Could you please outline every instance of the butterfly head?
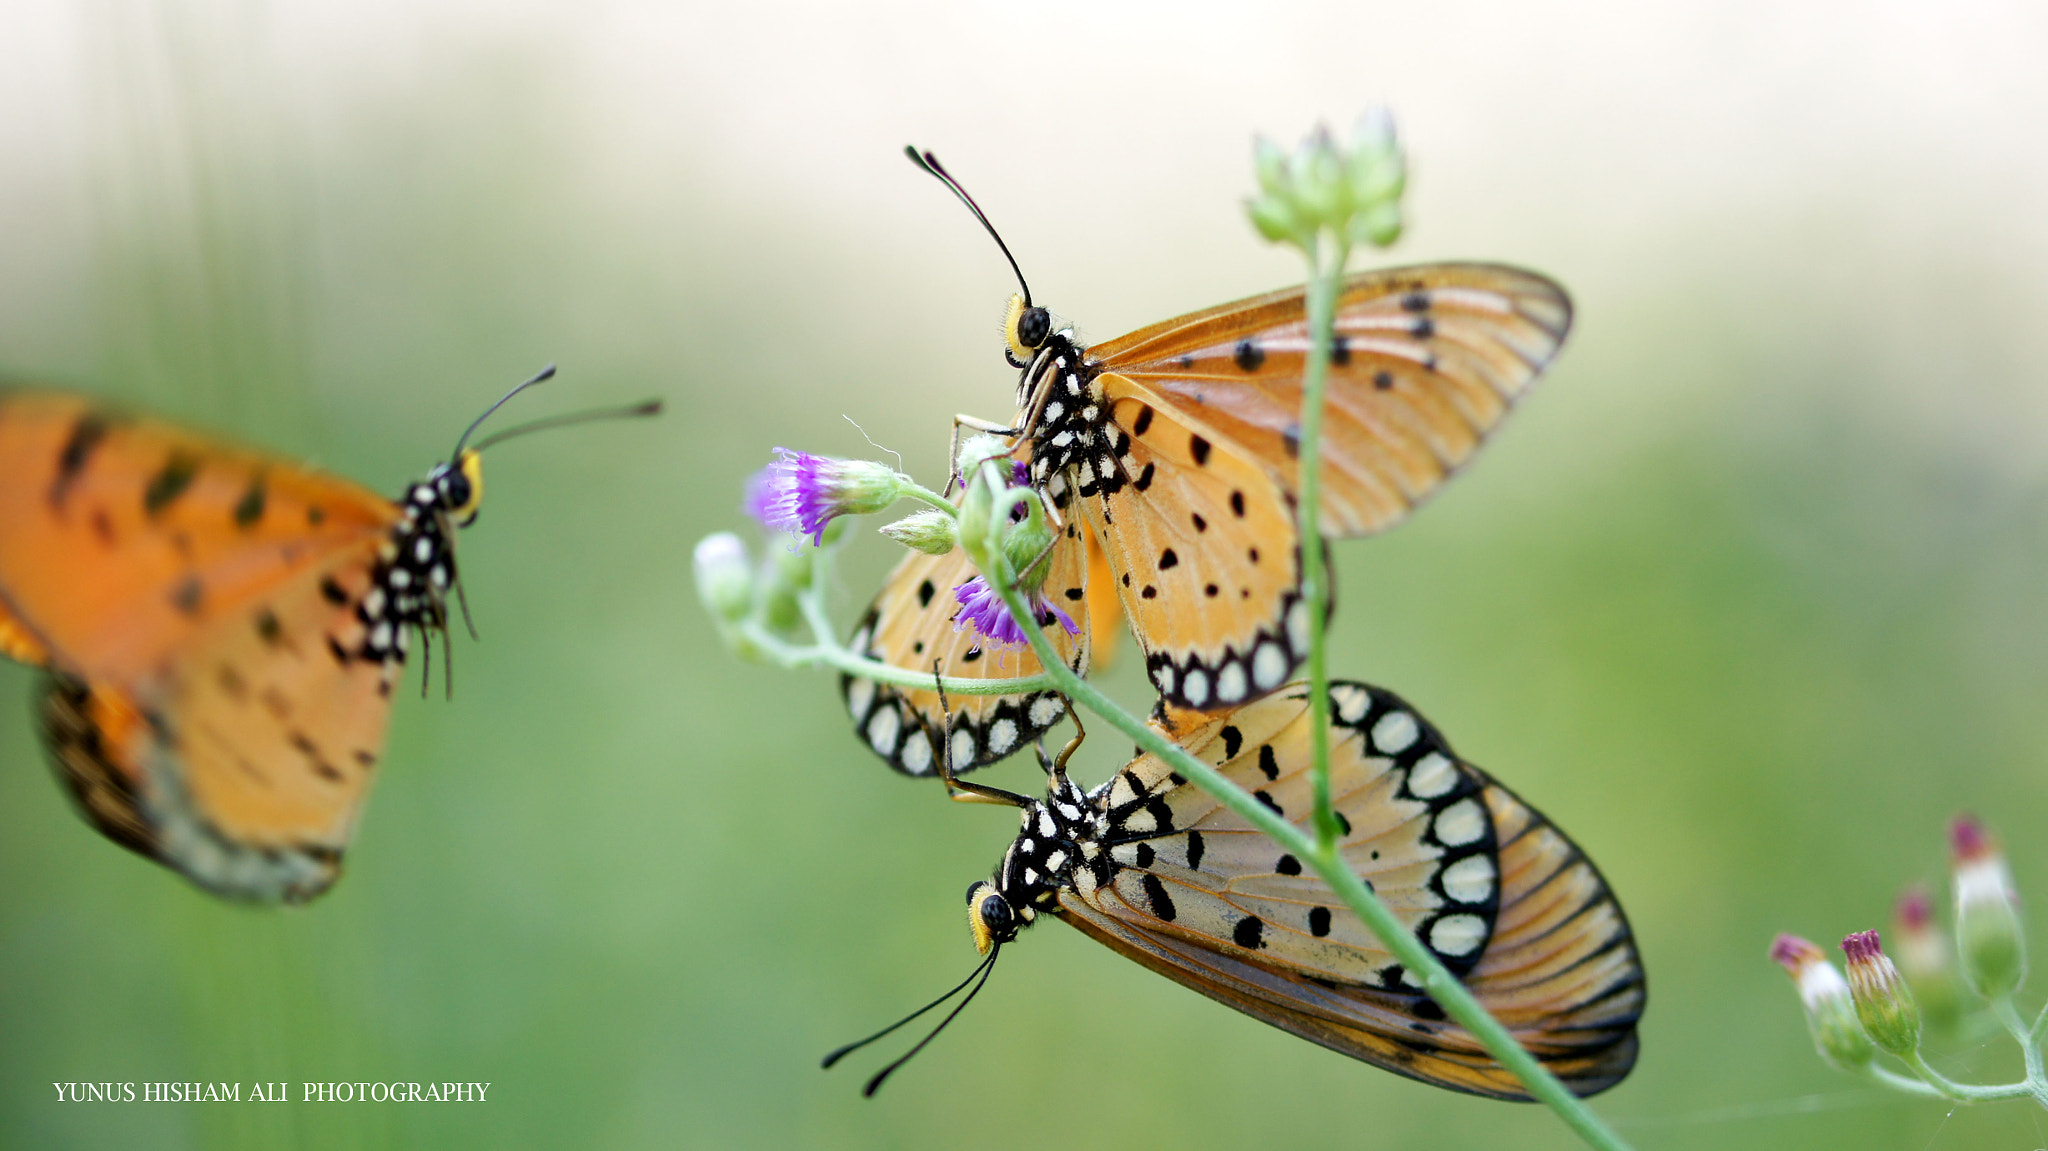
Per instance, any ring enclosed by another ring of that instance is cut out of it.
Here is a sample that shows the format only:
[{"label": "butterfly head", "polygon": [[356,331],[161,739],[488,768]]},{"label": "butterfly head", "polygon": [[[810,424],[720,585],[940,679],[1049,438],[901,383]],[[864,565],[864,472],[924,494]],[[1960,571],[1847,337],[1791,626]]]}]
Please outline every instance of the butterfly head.
[{"label": "butterfly head", "polygon": [[422,488],[431,500],[431,506],[458,526],[467,527],[473,523],[480,509],[483,487],[481,475],[481,458],[478,450],[465,450],[455,463],[438,464],[415,490],[416,501]]},{"label": "butterfly head", "polygon": [[971,885],[967,895],[969,924],[978,949],[983,953],[1014,938],[1018,932],[1032,924],[1040,911],[1056,909],[1060,892],[1075,889],[1077,872],[1096,868],[1104,857],[1098,842],[1102,831],[1100,813],[1081,790],[1060,773],[1049,784],[1047,799],[1022,808],[1019,835],[1006,852],[993,878]]},{"label": "butterfly head", "polygon": [[1028,365],[1053,332],[1050,313],[1043,307],[1030,304],[1023,294],[1012,294],[1008,302],[1004,323],[1004,333],[1007,344],[1006,354],[1012,366],[1021,370]]}]

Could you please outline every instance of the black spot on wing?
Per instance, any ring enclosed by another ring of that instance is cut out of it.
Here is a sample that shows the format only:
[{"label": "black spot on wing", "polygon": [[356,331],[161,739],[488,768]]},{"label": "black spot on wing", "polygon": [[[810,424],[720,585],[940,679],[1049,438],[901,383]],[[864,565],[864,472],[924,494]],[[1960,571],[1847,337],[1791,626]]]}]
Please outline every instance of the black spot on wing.
[{"label": "black spot on wing", "polygon": [[1290,853],[1283,853],[1275,864],[1275,869],[1278,874],[1290,876],[1296,876],[1302,874],[1302,866],[1298,859]]},{"label": "black spot on wing", "polygon": [[335,606],[344,606],[350,601],[347,593],[331,575],[321,579],[320,590],[323,598]]},{"label": "black spot on wing", "polygon": [[71,486],[84,470],[93,452],[103,440],[109,428],[108,420],[99,413],[87,411],[75,422],[58,459],[58,466],[49,495],[52,505],[62,507]]},{"label": "black spot on wing", "polygon": [[196,476],[199,466],[198,458],[180,449],[173,449],[162,466],[152,477],[144,489],[143,504],[145,513],[152,518],[158,516],[186,491]]},{"label": "black spot on wing", "polygon": [[1394,380],[1390,372],[1384,369],[1375,373],[1373,380],[1374,387],[1379,390],[1390,390],[1394,384]]},{"label": "black spot on wing", "polygon": [[1236,758],[1242,746],[1243,739],[1241,731],[1234,725],[1227,725],[1222,728],[1220,735],[1223,741],[1227,760]]},{"label": "black spot on wing", "polygon": [[1253,340],[1245,339],[1237,344],[1234,351],[1234,362],[1239,369],[1247,373],[1257,371],[1264,361],[1266,352]]},{"label": "black spot on wing", "polygon": [[1260,747],[1258,754],[1258,765],[1261,771],[1269,781],[1278,779],[1279,771],[1277,758],[1272,746],[1268,744]]},{"label": "black spot on wing", "polygon": [[1212,446],[1209,441],[1199,435],[1190,435],[1190,452],[1195,464],[1205,466],[1210,454]]},{"label": "black spot on wing", "polygon": [[195,617],[199,615],[202,599],[202,585],[197,576],[188,576],[175,586],[171,594],[171,603],[181,613],[188,616]]},{"label": "black spot on wing", "polygon": [[1198,870],[1205,851],[1205,842],[1202,833],[1197,830],[1191,830],[1186,834],[1187,846],[1187,864],[1189,868]]},{"label": "black spot on wing", "polygon": [[1147,462],[1138,477],[1133,481],[1132,486],[1140,492],[1146,491],[1153,481],[1155,470],[1155,463]]},{"label": "black spot on wing", "polygon": [[1328,907],[1318,906],[1311,909],[1308,916],[1308,923],[1312,935],[1318,938],[1328,937],[1331,927],[1331,913]]},{"label": "black spot on wing", "polygon": [[1141,404],[1139,412],[1132,424],[1130,430],[1133,436],[1144,436],[1151,425],[1154,415],[1154,410],[1148,405]]},{"label": "black spot on wing", "polygon": [[931,580],[927,579],[920,583],[917,592],[918,600],[920,608],[928,607],[935,594],[935,588]]},{"label": "black spot on wing", "polygon": [[1176,918],[1177,911],[1163,883],[1155,874],[1146,873],[1139,883],[1151,911],[1157,918],[1171,922]]},{"label": "black spot on wing", "polygon": [[1351,355],[1349,338],[1341,334],[1335,336],[1331,348],[1330,361],[1333,365],[1340,366],[1348,364]]},{"label": "black spot on wing", "polygon": [[264,477],[260,473],[252,478],[250,485],[236,504],[232,514],[234,523],[238,528],[246,530],[255,526],[263,516],[267,500],[267,491]]},{"label": "black spot on wing", "polygon": [[1234,925],[1232,934],[1233,942],[1248,950],[1255,950],[1263,947],[1263,922],[1254,916],[1247,916]]},{"label": "black spot on wing", "polygon": [[1179,561],[1177,554],[1171,547],[1163,550],[1158,563],[1158,570],[1163,571],[1168,570],[1178,565]]}]

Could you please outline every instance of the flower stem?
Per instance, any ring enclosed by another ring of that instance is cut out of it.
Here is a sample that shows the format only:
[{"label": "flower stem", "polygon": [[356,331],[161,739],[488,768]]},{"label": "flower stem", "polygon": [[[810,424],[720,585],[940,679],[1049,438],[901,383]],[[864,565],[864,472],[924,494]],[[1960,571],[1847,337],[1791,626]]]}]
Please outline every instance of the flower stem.
[{"label": "flower stem", "polygon": [[1329,356],[1333,341],[1334,305],[1350,253],[1347,240],[1332,236],[1327,267],[1321,240],[1308,253],[1311,276],[1306,288],[1306,311],[1310,338],[1304,373],[1299,443],[1298,518],[1303,602],[1309,620],[1307,670],[1310,686],[1310,727],[1314,821],[1318,847],[1322,853],[1334,853],[1340,834],[1331,796],[1329,761],[1329,713],[1326,622],[1330,588],[1319,514],[1321,433]]}]

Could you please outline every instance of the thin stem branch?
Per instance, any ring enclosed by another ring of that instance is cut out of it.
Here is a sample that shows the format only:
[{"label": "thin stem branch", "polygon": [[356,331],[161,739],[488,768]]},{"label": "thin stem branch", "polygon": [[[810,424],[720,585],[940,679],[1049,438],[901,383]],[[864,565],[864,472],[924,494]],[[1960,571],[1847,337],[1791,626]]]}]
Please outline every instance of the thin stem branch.
[{"label": "thin stem branch", "polygon": [[1329,713],[1326,622],[1330,590],[1319,511],[1323,402],[1333,331],[1335,301],[1349,254],[1349,245],[1341,238],[1333,238],[1328,266],[1323,266],[1321,242],[1308,252],[1311,275],[1306,291],[1306,310],[1310,339],[1304,374],[1298,460],[1299,471],[1297,508],[1303,602],[1309,620],[1307,661],[1314,820],[1318,849],[1324,853],[1333,853],[1341,833],[1333,808],[1329,763]]},{"label": "thin stem branch", "polygon": [[[1322,877],[1407,970],[1418,976],[1434,1000],[1527,1087],[1533,1097],[1553,1109],[1587,1144],[1605,1151],[1626,1151],[1627,1145],[1520,1044],[1366,887],[1335,850],[1323,851],[1306,833],[1171,741],[1158,729],[1132,716],[1064,665],[1049,639],[1036,629],[1026,627],[1025,636],[1059,690],[1086,707],[1187,778],[1296,856],[1310,860]],[[971,555],[1016,619],[1032,618],[1006,559],[994,548],[987,555]]]}]

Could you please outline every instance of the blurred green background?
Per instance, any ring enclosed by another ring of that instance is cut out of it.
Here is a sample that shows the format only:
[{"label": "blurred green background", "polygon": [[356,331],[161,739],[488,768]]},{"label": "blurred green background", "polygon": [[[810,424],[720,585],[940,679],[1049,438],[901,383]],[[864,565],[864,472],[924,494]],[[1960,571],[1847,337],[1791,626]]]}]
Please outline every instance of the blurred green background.
[{"label": "blurred green background", "polygon": [[[722,650],[693,598],[687,557],[702,533],[738,527],[741,482],[774,445],[872,455],[845,415],[935,481],[952,413],[1010,410],[997,326],[1010,274],[959,206],[897,154],[907,141],[936,149],[1002,226],[1041,299],[1094,338],[1300,278],[1240,217],[1254,131],[1282,138],[1390,101],[1411,149],[1410,233],[1386,261],[1488,257],[1540,268],[1573,290],[1580,320],[1564,359],[1470,473],[1401,531],[1342,546],[1334,671],[1394,687],[1591,851],[1627,904],[1651,971],[1641,1064],[1599,1107],[1640,1147],[2038,1147],[2048,1122],[2021,1104],[1952,1112],[1867,1089],[1819,1063],[1768,940],[1881,926],[1902,883],[1941,874],[1945,817],[1973,808],[2003,831],[2030,908],[2048,900],[2043,702],[2048,700],[2048,328],[2046,19],[2037,6],[1714,3],[1126,5],[252,2],[218,5],[11,0],[0,9],[0,373],[100,392],[266,444],[396,493],[501,390],[550,360],[562,369],[517,415],[660,394],[662,420],[561,432],[493,450],[487,508],[461,553],[482,643],[458,639],[456,700],[400,698],[385,773],[338,888],[303,910],[225,907],[86,830],[48,778],[28,720],[29,672],[1,670],[0,825],[0,1146],[1178,1146],[1565,1147],[1573,1144],[1547,1112],[1450,1096],[1368,1069],[1197,998],[1056,924],[1029,933],[967,1016],[872,1102],[857,1095],[870,1061],[821,1074],[817,1057],[949,987],[973,964],[959,895],[1008,845],[1013,821],[889,774],[847,734],[831,678],[744,665]],[[490,1080],[488,1104],[58,1104],[55,1082],[357,1080]],[[892,556],[879,538],[851,547],[839,615],[850,623]],[[1956,1075],[2009,1076],[2008,1050],[1976,1044],[1938,1060]],[[1099,780],[1116,756],[1096,746],[1079,774]],[[990,778],[1035,787],[1019,762]]]}]

